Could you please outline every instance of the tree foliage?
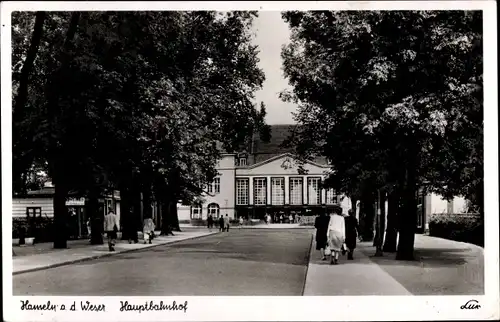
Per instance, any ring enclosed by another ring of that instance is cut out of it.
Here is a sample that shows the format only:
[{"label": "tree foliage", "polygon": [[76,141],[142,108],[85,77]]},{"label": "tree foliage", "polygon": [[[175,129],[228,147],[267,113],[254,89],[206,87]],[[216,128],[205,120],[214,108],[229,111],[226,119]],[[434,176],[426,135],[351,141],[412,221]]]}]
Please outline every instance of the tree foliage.
[{"label": "tree foliage", "polygon": [[[235,150],[253,132],[269,133],[264,121],[265,107],[255,105],[253,93],[262,86],[264,74],[257,66],[257,48],[251,44],[249,30],[256,12],[165,12],[46,12],[39,50],[29,80],[29,93],[24,113],[14,123],[16,148],[15,157],[21,161],[17,176],[27,171],[36,160],[47,165],[47,170],[62,198],[68,190],[77,190],[92,198],[112,187],[122,187],[133,193],[155,191],[157,199],[171,205],[181,198],[189,199],[200,194],[203,186],[217,175],[216,166],[222,152]],[[29,37],[35,25],[34,14],[17,12],[13,20],[13,80],[16,87],[30,42]],[[63,227],[65,215],[62,208],[56,208],[55,217]],[[21,113],[21,106],[16,106],[14,113]],[[99,214],[92,217],[98,222]]]},{"label": "tree foliage", "polygon": [[[297,103],[300,107],[296,119],[302,126],[295,139],[300,154],[309,157],[319,154],[326,156],[334,167],[329,184],[343,192],[355,197],[381,189],[388,192],[400,190],[407,205],[402,229],[409,237],[415,232],[415,192],[419,186],[449,197],[458,194],[470,199],[482,193],[482,12],[466,11],[372,11],[340,12],[316,11],[311,12],[287,12],[282,15],[292,30],[291,43],[282,50],[284,71],[293,90],[282,94],[283,99]],[[405,251],[407,258],[413,247],[407,247]],[[413,244],[413,239],[409,238],[407,244]]]}]

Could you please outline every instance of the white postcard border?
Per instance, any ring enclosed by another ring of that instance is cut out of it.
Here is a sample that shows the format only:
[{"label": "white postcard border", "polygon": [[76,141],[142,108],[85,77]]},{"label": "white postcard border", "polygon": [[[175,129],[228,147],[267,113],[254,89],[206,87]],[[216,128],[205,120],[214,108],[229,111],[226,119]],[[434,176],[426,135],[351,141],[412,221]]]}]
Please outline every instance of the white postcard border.
[{"label": "white postcard border", "polygon": [[[498,181],[498,130],[496,1],[417,1],[311,2],[260,2],[256,1],[250,2],[48,2],[1,2],[2,46],[1,56],[2,70],[1,80],[2,92],[2,175],[3,279],[4,320],[9,321],[89,321],[135,321],[139,320],[156,321],[252,321],[275,320],[302,321],[335,320],[456,320],[487,319],[499,319],[499,290]],[[445,10],[454,9],[463,10],[482,9],[484,22],[484,86],[485,202],[486,221],[485,230],[485,294],[481,296],[413,296],[303,297],[225,297],[221,296],[201,297],[28,297],[12,296],[11,218],[12,206],[11,97],[11,58],[10,11],[22,10],[203,10],[207,9],[230,10],[309,10],[313,9],[348,10]],[[89,313],[81,312],[58,311],[54,314],[47,312],[21,311],[21,299],[42,303],[49,300],[59,304],[86,301],[106,304],[106,312]],[[181,311],[120,312],[120,300],[140,304],[151,301],[169,303],[175,300],[177,304],[188,302],[187,312]],[[471,299],[477,299],[482,307],[478,310],[461,310],[460,306]]]}]

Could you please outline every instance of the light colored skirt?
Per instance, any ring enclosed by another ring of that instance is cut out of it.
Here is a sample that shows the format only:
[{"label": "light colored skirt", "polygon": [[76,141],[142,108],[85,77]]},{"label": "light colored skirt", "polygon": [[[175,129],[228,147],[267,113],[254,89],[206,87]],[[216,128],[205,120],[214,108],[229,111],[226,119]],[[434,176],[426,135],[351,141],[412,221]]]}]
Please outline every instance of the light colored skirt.
[{"label": "light colored skirt", "polygon": [[329,231],[328,245],[332,251],[337,251],[337,252],[341,251],[341,248],[344,242],[344,240],[343,236],[340,232],[332,230]]}]

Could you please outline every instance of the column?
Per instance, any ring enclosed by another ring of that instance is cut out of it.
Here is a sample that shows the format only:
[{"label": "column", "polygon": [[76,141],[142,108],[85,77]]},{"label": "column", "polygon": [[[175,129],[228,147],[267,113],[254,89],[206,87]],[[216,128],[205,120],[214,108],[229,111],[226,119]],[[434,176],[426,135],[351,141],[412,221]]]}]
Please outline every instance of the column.
[{"label": "column", "polygon": [[302,203],[304,205],[308,204],[308,181],[306,176],[303,176],[302,179],[303,184],[302,185],[303,198]]},{"label": "column", "polygon": [[289,180],[289,176],[285,176],[284,184],[285,186],[285,204],[290,204],[290,199]]},{"label": "column", "polygon": [[249,205],[253,205],[253,177],[249,177]]},{"label": "column", "polygon": [[267,205],[271,205],[271,178],[268,176],[266,179],[266,197]]}]

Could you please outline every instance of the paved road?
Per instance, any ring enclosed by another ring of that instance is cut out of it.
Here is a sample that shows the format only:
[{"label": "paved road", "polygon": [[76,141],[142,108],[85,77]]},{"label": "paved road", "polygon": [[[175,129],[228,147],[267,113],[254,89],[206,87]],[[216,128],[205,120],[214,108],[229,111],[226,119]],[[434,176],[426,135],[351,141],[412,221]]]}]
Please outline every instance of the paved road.
[{"label": "paved road", "polygon": [[195,296],[218,295],[234,296],[239,295],[302,295],[307,267],[311,237],[311,230],[241,230],[235,229],[227,233],[223,233],[169,245],[155,247],[148,250],[114,256],[67,266],[13,276],[14,295],[45,295],[62,296],[66,295],[109,296],[127,295],[132,296],[191,295]]}]

